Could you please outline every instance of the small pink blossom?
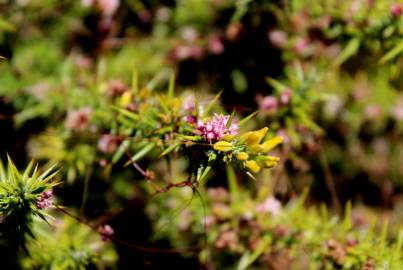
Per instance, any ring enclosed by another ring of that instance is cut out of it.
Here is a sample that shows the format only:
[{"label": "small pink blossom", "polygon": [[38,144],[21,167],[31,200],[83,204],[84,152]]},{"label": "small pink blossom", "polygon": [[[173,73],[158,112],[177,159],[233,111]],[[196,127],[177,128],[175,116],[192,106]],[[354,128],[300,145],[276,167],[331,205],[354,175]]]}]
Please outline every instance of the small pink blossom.
[{"label": "small pink blossom", "polygon": [[209,51],[213,54],[220,54],[224,52],[224,45],[220,38],[217,36],[211,36],[208,43]]},{"label": "small pink blossom", "polygon": [[382,112],[381,108],[378,105],[372,104],[366,107],[364,111],[364,115],[369,119],[375,119],[381,116]]},{"label": "small pink blossom", "polygon": [[108,82],[108,84],[107,95],[115,97],[115,96],[119,96],[125,92],[128,88],[128,86],[123,82],[120,80],[114,79]]},{"label": "small pink blossom", "polygon": [[225,134],[235,135],[238,133],[238,129],[239,129],[238,125],[233,119],[233,121],[229,128],[226,128],[227,123],[230,117],[229,115],[221,115],[215,114],[210,120],[203,122],[199,121],[197,125],[197,127],[204,139],[210,142],[217,141],[221,139],[222,139]]},{"label": "small pink blossom", "polygon": [[52,190],[47,190],[49,191],[42,192],[40,195],[38,200],[36,204],[38,208],[43,209],[45,209],[51,207],[53,204],[53,194]]},{"label": "small pink blossom", "polygon": [[114,232],[113,228],[109,225],[103,225],[98,228],[98,231],[101,236],[102,241],[107,242],[105,241],[109,241],[112,236],[113,236]]},{"label": "small pink blossom", "polygon": [[392,4],[391,8],[391,12],[392,16],[397,17],[401,16],[403,12],[403,5],[399,3],[396,3]]},{"label": "small pink blossom", "polygon": [[98,144],[98,148],[101,152],[106,153],[111,153],[115,152],[119,145],[121,140],[118,136],[116,136],[109,134],[105,134],[99,139]]},{"label": "small pink blossom", "polygon": [[268,38],[273,45],[274,46],[280,48],[284,47],[287,43],[288,37],[286,32],[279,30],[273,30],[268,33]]},{"label": "small pink blossom", "polygon": [[65,128],[73,130],[79,132],[85,130],[88,126],[90,122],[91,112],[92,114],[92,109],[89,107],[84,107],[77,110],[69,111],[66,118],[65,123]]},{"label": "small pink blossom", "polygon": [[194,95],[189,95],[185,97],[182,104],[182,108],[186,111],[189,112],[193,112],[195,109],[195,99]]},{"label": "small pink blossom", "polygon": [[179,45],[174,51],[175,58],[179,60],[184,60],[190,58],[192,54],[192,48],[190,46],[186,45]]},{"label": "small pink blossom", "polygon": [[288,88],[284,90],[280,95],[280,103],[283,105],[288,105],[291,99],[292,95],[292,90]]},{"label": "small pink blossom", "polygon": [[195,42],[198,37],[198,33],[195,28],[189,26],[182,28],[181,35],[182,39],[186,41],[191,43]]},{"label": "small pink blossom", "polygon": [[258,205],[257,204],[256,211],[261,213],[268,212],[272,214],[274,216],[278,215],[281,211],[282,207],[280,202],[272,196],[269,196],[264,202]]},{"label": "small pink blossom", "polygon": [[278,136],[282,137],[283,141],[284,144],[288,144],[291,140],[285,129],[281,129],[277,132],[277,136]]},{"label": "small pink blossom", "polygon": [[272,113],[277,111],[278,105],[278,101],[276,97],[272,96],[268,95],[270,96],[266,96],[261,100],[260,104],[260,108],[263,112],[267,112]]},{"label": "small pink blossom", "polygon": [[167,7],[160,7],[156,12],[156,19],[161,22],[166,22],[170,19],[171,15],[171,10]]},{"label": "small pink blossom", "polygon": [[392,112],[393,117],[397,120],[403,120],[403,102],[394,107],[393,111]]},{"label": "small pink blossom", "polygon": [[198,46],[192,46],[191,49],[191,57],[196,60],[198,60],[202,58],[204,53],[202,48]]},{"label": "small pink blossom", "polygon": [[184,119],[184,121],[190,124],[195,124],[197,123],[197,119],[196,116],[194,116],[188,115],[190,116],[185,116]]},{"label": "small pink blossom", "polygon": [[115,13],[119,6],[120,5],[120,1],[118,0],[97,0],[97,4],[102,13],[106,16],[111,16]]},{"label": "small pink blossom", "polygon": [[309,44],[308,40],[305,38],[299,38],[296,42],[294,46],[294,51],[299,54],[305,53],[304,52],[308,46]]}]

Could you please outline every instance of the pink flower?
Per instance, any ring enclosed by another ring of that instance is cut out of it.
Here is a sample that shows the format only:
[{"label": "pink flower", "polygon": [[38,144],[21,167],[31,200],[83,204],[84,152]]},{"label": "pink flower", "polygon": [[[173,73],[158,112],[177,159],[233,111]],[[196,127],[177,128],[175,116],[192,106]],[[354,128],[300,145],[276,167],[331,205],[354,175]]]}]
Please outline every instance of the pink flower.
[{"label": "pink flower", "polygon": [[392,112],[392,114],[395,119],[400,121],[403,120],[403,104],[397,104],[399,105],[395,106]]},{"label": "pink flower", "polygon": [[198,60],[202,58],[204,53],[202,48],[198,46],[192,46],[191,49],[191,57],[196,60]]},{"label": "pink flower", "polygon": [[198,37],[198,33],[195,28],[188,26],[182,29],[181,35],[182,39],[186,41],[191,43],[195,42]]},{"label": "pink flower", "polygon": [[288,37],[286,32],[279,30],[273,30],[268,33],[268,37],[270,41],[275,47],[280,48],[284,47],[287,43]]},{"label": "pink flower", "polygon": [[218,36],[213,36],[211,37],[210,37],[208,45],[209,49],[209,51],[213,54],[220,54],[224,52],[224,46],[221,40]]},{"label": "pink flower", "polygon": [[283,138],[283,142],[284,144],[288,144],[291,140],[285,129],[281,129],[277,132],[277,136],[279,136]]},{"label": "pink flower", "polygon": [[105,226],[101,226],[98,228],[98,232],[100,233],[102,241],[105,241],[103,242],[110,240],[111,236],[115,233],[114,232],[113,228],[109,225],[103,225]]},{"label": "pink flower", "polygon": [[280,103],[283,105],[288,105],[290,101],[292,96],[292,92],[291,89],[288,88],[284,90],[280,95]]},{"label": "pink flower", "polygon": [[51,207],[53,203],[53,194],[52,190],[47,190],[49,191],[42,192],[40,195],[38,200],[36,204],[38,208],[43,209],[45,209]]},{"label": "pink flower", "polygon": [[115,13],[118,8],[120,4],[120,1],[118,0],[97,0],[97,3],[99,8],[105,16],[111,16]]},{"label": "pink flower", "polygon": [[377,118],[382,115],[382,110],[378,105],[372,104],[366,107],[364,111],[364,115],[370,120],[373,120]]},{"label": "pink flower", "polygon": [[170,19],[171,15],[171,10],[167,7],[160,7],[156,12],[156,17],[158,21],[162,22],[166,22]]},{"label": "pink flower", "polygon": [[398,3],[393,3],[395,4],[392,4],[391,8],[391,12],[392,16],[397,17],[401,16],[401,15],[403,12],[403,5],[402,5]]},{"label": "pink flower", "polygon": [[210,142],[215,141],[222,139],[225,134],[235,135],[238,133],[238,129],[239,129],[238,125],[233,119],[233,121],[229,128],[226,128],[226,126],[230,116],[228,115],[221,115],[215,114],[210,120],[203,122],[199,121],[197,127],[204,139]]},{"label": "pink flower", "polygon": [[257,212],[261,212],[261,213],[265,212],[269,212],[270,213],[274,216],[278,215],[281,211],[282,207],[280,202],[272,196],[269,196],[264,202],[258,205],[257,204],[256,210]]},{"label": "pink flower", "polygon": [[273,96],[266,96],[261,100],[260,105],[260,109],[264,112],[268,112],[272,113],[277,111],[278,105],[278,100]]},{"label": "pink flower", "polygon": [[105,134],[99,139],[98,144],[98,148],[101,152],[106,153],[112,153],[116,150],[120,143],[121,139],[117,136],[112,135],[108,134]]},{"label": "pink flower", "polygon": [[308,46],[309,44],[308,40],[304,38],[299,38],[296,42],[294,46],[294,51],[299,54],[302,54]]},{"label": "pink flower", "polygon": [[77,131],[81,131],[85,130],[90,122],[90,118],[92,111],[93,110],[89,107],[84,107],[77,110],[71,111],[68,112],[65,122],[65,127],[72,130]]},{"label": "pink flower", "polygon": [[108,82],[108,86],[107,95],[115,97],[115,96],[119,96],[125,92],[128,88],[128,87],[125,83],[120,80],[115,79]]},{"label": "pink flower", "polygon": [[186,45],[179,45],[174,51],[175,58],[179,60],[184,60],[190,58],[190,57],[192,54],[192,48],[190,46]]},{"label": "pink flower", "polygon": [[184,121],[190,124],[196,124],[197,122],[197,118],[194,116],[185,116],[184,119]]}]

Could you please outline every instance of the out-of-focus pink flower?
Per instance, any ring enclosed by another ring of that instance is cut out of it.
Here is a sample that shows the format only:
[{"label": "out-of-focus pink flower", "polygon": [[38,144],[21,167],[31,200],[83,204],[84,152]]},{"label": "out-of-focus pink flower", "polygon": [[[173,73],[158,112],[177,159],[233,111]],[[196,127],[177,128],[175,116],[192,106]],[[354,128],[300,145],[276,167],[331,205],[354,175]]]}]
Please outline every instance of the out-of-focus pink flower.
[{"label": "out-of-focus pink flower", "polygon": [[403,5],[399,3],[396,3],[392,4],[391,8],[391,12],[392,16],[397,17],[401,16],[403,12]]},{"label": "out-of-focus pink flower", "polygon": [[278,107],[278,101],[276,97],[269,95],[270,96],[265,96],[260,102],[260,110],[267,113],[272,113],[277,111]]},{"label": "out-of-focus pink flower", "polygon": [[294,46],[294,51],[299,54],[305,53],[304,52],[306,48],[307,48],[309,43],[307,39],[305,38],[298,38]]},{"label": "out-of-focus pink flower", "polygon": [[88,69],[93,64],[93,60],[89,57],[85,56],[79,56],[76,60],[76,62],[77,66],[83,69]]},{"label": "out-of-focus pink flower", "polygon": [[89,107],[84,107],[77,110],[71,111],[68,112],[65,122],[65,128],[80,132],[81,131],[85,130],[88,126],[90,122],[91,112],[92,114],[92,109]]},{"label": "out-of-focus pink flower", "polygon": [[238,242],[238,237],[234,230],[228,230],[223,232],[219,235],[215,245],[217,249],[230,248],[231,250],[235,250],[237,246]]},{"label": "out-of-focus pink flower", "polygon": [[209,51],[213,54],[220,54],[224,52],[224,45],[220,38],[218,36],[214,35],[209,38],[209,44],[208,42]]},{"label": "out-of-focus pink flower", "polygon": [[258,205],[257,204],[256,211],[260,213],[268,212],[272,214],[274,216],[278,215],[281,212],[282,208],[281,203],[276,199],[272,196],[269,196],[264,202]]},{"label": "out-of-focus pink flower", "polygon": [[229,128],[226,128],[226,126],[230,116],[228,115],[220,115],[216,114],[209,120],[204,122],[198,121],[197,127],[204,139],[210,142],[221,140],[225,134],[236,135],[238,132],[239,127],[235,120],[233,120]]},{"label": "out-of-focus pink flower", "polygon": [[228,191],[224,188],[223,187],[219,187],[217,188],[209,188],[208,191],[209,198],[210,196],[212,200],[218,202],[223,202],[228,200],[229,199],[229,195]]},{"label": "out-of-focus pink flower", "polygon": [[268,37],[270,41],[275,47],[280,48],[284,47],[287,43],[288,37],[286,32],[279,30],[273,30],[268,33]]},{"label": "out-of-focus pink flower", "polygon": [[43,209],[45,209],[51,207],[53,204],[53,191],[51,190],[47,190],[49,191],[42,192],[40,195],[38,200],[36,204],[38,208]]},{"label": "out-of-focus pink flower", "polygon": [[98,228],[98,231],[101,236],[102,241],[108,241],[113,236],[114,232],[113,228],[109,225],[103,225]]},{"label": "out-of-focus pink flower", "polygon": [[182,39],[190,43],[192,43],[196,41],[198,37],[198,33],[195,28],[189,26],[182,28],[181,35]]},{"label": "out-of-focus pink flower", "polygon": [[106,153],[111,153],[115,152],[121,141],[121,139],[117,136],[116,136],[109,134],[104,134],[98,141],[98,148],[101,152]]},{"label": "out-of-focus pink flower", "polygon": [[185,116],[184,119],[184,121],[190,124],[195,124],[197,123],[197,119],[196,116],[188,115],[190,116]]},{"label": "out-of-focus pink flower", "polygon": [[284,90],[283,91],[280,95],[280,103],[283,105],[288,105],[291,99],[292,95],[292,90],[288,88]]},{"label": "out-of-focus pink flower", "polygon": [[289,135],[288,135],[286,130],[284,129],[280,129],[279,131],[278,129],[277,136],[278,136],[282,137],[283,141],[283,144],[287,144],[291,141]]},{"label": "out-of-focus pink flower", "polygon": [[360,10],[362,5],[362,1],[358,0],[353,0],[355,1],[352,1],[347,13],[347,19],[351,20]]},{"label": "out-of-focus pink flower", "polygon": [[192,50],[190,46],[186,45],[179,45],[174,51],[175,58],[178,60],[184,60],[190,58],[192,54]]},{"label": "out-of-focus pink flower", "polygon": [[200,47],[195,45],[191,47],[191,56],[193,59],[198,60],[202,58],[204,54],[203,49]]},{"label": "out-of-focus pink flower", "polygon": [[115,13],[119,6],[120,5],[120,1],[118,0],[97,0],[97,4],[102,13],[106,16],[111,16]]},{"label": "out-of-focus pink flower", "polygon": [[400,102],[402,103],[396,105],[393,110],[392,113],[393,117],[397,120],[403,120],[403,102]]},{"label": "out-of-focus pink flower", "polygon": [[114,97],[117,96],[119,96],[125,92],[128,88],[128,87],[125,83],[120,80],[115,79],[110,81],[109,80],[108,85],[107,94]]},{"label": "out-of-focus pink flower", "polygon": [[167,7],[160,7],[156,12],[156,19],[161,22],[166,22],[170,19],[171,15],[171,10]]},{"label": "out-of-focus pink flower", "polygon": [[370,120],[378,118],[380,115],[381,117],[382,112],[381,108],[378,105],[372,104],[366,107],[364,111],[364,115]]},{"label": "out-of-focus pink flower", "polygon": [[29,87],[28,87],[26,91],[33,95],[37,100],[42,101],[47,99],[48,98],[48,94],[51,89],[51,85],[45,82],[39,82],[35,84]]},{"label": "out-of-focus pink flower", "polygon": [[189,95],[185,97],[182,104],[182,108],[186,111],[189,112],[193,112],[195,109],[195,100],[194,95]]}]

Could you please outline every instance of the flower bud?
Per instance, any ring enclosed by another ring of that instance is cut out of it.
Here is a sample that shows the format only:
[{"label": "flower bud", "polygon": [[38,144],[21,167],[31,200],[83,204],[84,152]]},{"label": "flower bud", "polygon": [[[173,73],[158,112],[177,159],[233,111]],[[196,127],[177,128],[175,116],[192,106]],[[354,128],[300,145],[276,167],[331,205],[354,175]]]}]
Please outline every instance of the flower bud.
[{"label": "flower bud", "polygon": [[236,157],[237,157],[238,160],[243,161],[248,159],[249,157],[249,155],[245,152],[242,152],[238,153]]},{"label": "flower bud", "polygon": [[272,138],[263,143],[263,151],[266,152],[270,151],[271,150],[275,147],[283,142],[283,138],[281,136],[277,136],[273,138]]},{"label": "flower bud", "polygon": [[232,150],[232,144],[229,142],[223,141],[219,141],[215,143],[213,147],[214,149],[215,150],[224,152],[228,152],[228,151]]},{"label": "flower bud", "polygon": [[258,173],[259,172],[261,168],[257,163],[257,162],[253,160],[249,160],[245,162],[245,167],[250,171],[254,173]]},{"label": "flower bud", "polygon": [[257,131],[254,131],[248,132],[244,134],[240,137],[240,141],[245,143],[250,146],[257,144],[259,144],[266,134],[268,130],[267,126]]},{"label": "flower bud", "polygon": [[235,137],[235,135],[227,134],[225,134],[222,139],[223,140],[229,142],[231,142]]}]

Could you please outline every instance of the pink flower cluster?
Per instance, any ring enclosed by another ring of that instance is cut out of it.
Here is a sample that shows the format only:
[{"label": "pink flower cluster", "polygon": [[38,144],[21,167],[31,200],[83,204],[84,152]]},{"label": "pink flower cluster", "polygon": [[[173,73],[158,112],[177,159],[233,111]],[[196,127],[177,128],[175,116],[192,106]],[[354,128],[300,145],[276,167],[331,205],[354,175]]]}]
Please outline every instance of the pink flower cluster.
[{"label": "pink flower cluster", "polygon": [[53,194],[52,190],[47,190],[49,191],[42,192],[40,195],[39,199],[36,204],[37,204],[37,207],[41,209],[45,209],[51,207],[53,203]]},{"label": "pink flower cluster", "polygon": [[222,139],[225,134],[235,135],[238,133],[238,129],[239,129],[238,125],[234,120],[232,123],[229,128],[226,128],[227,123],[230,117],[229,115],[220,115],[216,114],[209,120],[204,122],[200,121],[197,123],[197,127],[204,139],[210,142],[215,141]]}]

